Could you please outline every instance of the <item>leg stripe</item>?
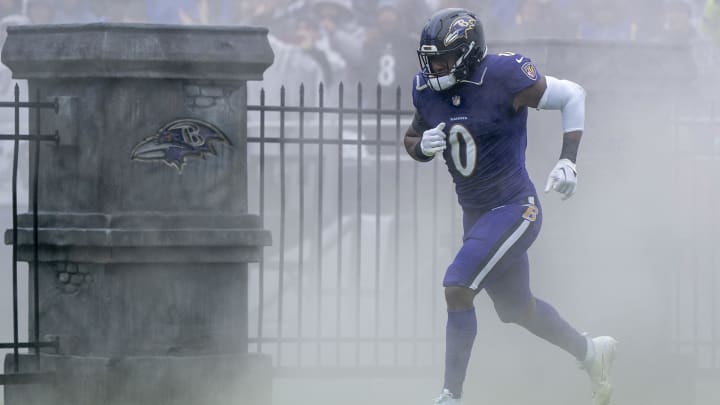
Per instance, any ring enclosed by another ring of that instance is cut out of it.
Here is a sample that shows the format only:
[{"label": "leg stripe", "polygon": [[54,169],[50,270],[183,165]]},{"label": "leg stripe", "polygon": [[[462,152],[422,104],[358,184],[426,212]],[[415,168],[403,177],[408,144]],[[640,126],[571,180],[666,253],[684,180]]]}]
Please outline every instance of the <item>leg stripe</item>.
[{"label": "leg stripe", "polygon": [[531,222],[523,219],[517,228],[512,233],[502,244],[495,252],[487,263],[482,268],[470,286],[471,289],[476,290],[484,279],[498,262],[505,254],[522,236],[530,226]]},{"label": "leg stripe", "polygon": [[[516,223],[509,227],[507,229],[498,239],[495,243],[493,247],[485,254],[484,259],[476,267],[476,269],[473,273],[472,280],[479,275],[482,270],[488,265],[499,250],[502,246],[523,223],[525,221],[524,218],[519,218]],[[473,284],[471,282],[468,286],[468,287]]]}]

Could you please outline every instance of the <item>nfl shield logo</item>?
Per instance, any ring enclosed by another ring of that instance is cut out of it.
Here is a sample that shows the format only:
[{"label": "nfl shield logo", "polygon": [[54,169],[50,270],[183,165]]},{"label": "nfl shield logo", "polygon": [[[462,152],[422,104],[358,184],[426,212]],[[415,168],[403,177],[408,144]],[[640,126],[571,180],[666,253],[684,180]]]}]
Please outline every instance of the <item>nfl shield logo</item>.
[{"label": "nfl shield logo", "polygon": [[452,97],[452,104],[457,107],[458,106],[460,105],[461,101],[461,100],[460,96],[456,95]]}]

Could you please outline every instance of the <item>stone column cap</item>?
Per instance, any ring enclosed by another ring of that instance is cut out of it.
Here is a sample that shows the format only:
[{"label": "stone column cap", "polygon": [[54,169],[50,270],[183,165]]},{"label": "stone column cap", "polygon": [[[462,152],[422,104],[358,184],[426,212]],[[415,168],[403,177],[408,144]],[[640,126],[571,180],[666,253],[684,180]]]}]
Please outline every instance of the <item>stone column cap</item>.
[{"label": "stone column cap", "polygon": [[2,50],[2,62],[11,69],[15,79],[84,78],[123,78],[221,80],[237,81],[246,80],[262,80],[262,74],[273,62],[274,56],[267,37],[268,29],[259,27],[199,26],[111,23],[86,24],[34,25],[8,27],[8,38]]}]

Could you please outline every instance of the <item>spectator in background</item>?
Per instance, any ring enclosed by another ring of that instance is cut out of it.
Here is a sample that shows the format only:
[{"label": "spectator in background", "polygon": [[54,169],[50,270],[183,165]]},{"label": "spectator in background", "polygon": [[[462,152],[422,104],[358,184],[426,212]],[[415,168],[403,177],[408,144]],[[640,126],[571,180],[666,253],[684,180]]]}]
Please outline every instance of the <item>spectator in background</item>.
[{"label": "spectator in background", "polygon": [[704,34],[708,36],[708,38],[715,42],[715,45],[720,46],[720,2],[717,0],[707,0],[704,10],[703,16],[702,27]]},{"label": "spectator in background", "polygon": [[259,103],[260,88],[265,90],[267,105],[279,105],[280,89],[284,86],[286,90],[286,104],[291,105],[298,105],[299,89],[301,82],[305,87],[305,104],[310,105],[315,104],[318,84],[327,82],[330,72],[328,67],[322,64],[323,58],[319,51],[315,50],[309,22],[307,22],[304,9],[298,9],[299,4],[290,0],[267,0],[263,2],[246,2],[239,4],[236,10],[239,16],[238,24],[244,25],[269,27],[268,39],[274,54],[273,64],[265,71],[261,82],[253,81],[248,82],[248,102]]},{"label": "spectator in background", "polygon": [[[424,11],[428,12],[436,7],[429,5],[427,1],[409,0],[398,0],[394,3],[402,10],[404,18],[404,25],[406,24],[415,27],[418,23],[421,27],[425,22],[427,15],[420,12]],[[352,0],[353,9],[356,13],[356,17],[363,26],[370,28],[375,22],[376,12],[382,0]]]},{"label": "spectator in background", "polygon": [[109,1],[103,8],[104,15],[101,17],[103,21],[127,23],[147,23],[149,20],[146,11],[146,6],[143,0],[127,0],[123,2]]},{"label": "spectator in background", "polygon": [[305,87],[305,104],[314,106],[317,86],[325,80],[322,68],[316,59],[302,48],[283,41],[271,34],[267,36],[274,55],[273,64],[264,72],[262,81],[248,81],[248,102],[259,104],[260,89],[264,89],[266,93],[266,105],[280,105],[280,89],[284,86],[286,90],[286,105],[299,105],[299,88],[302,83]]},{"label": "spectator in background", "polygon": [[355,11],[357,21],[363,26],[367,28],[371,28],[376,22],[375,18],[376,16],[376,10],[380,1],[378,0],[352,0],[352,6]]},{"label": "spectator in background", "polygon": [[577,38],[581,39],[614,41],[624,41],[635,40],[637,37],[638,26],[631,13],[623,12],[618,12],[618,10],[624,10],[627,6],[624,0],[590,0],[577,5],[577,7],[586,7],[586,12],[579,14],[584,16],[578,24]]},{"label": "spectator in background", "polygon": [[545,35],[545,31],[549,28],[547,22],[546,16],[542,9],[547,8],[548,1],[540,0],[522,0],[518,9],[515,20],[515,28],[513,31],[516,37],[520,39],[534,38]]},{"label": "spectator in background", "polygon": [[53,21],[55,23],[61,24],[70,23],[91,23],[100,21],[99,17],[93,13],[88,2],[85,0],[57,0],[55,8],[56,8]]},{"label": "spectator in background", "polygon": [[314,56],[323,69],[327,81],[334,83],[350,80],[356,80],[361,70],[365,66],[362,52],[365,39],[365,31],[355,18],[354,12],[351,0],[310,0],[305,6],[302,13],[298,13],[301,17],[295,33],[295,43]]},{"label": "spectator in background", "polygon": [[155,23],[170,24],[196,25],[209,24],[209,0],[155,0],[146,2],[146,11],[149,22]]},{"label": "spectator in background", "polygon": [[242,1],[234,0],[211,0],[207,2],[209,23],[215,25],[232,25],[236,24],[235,18],[237,14],[237,9]]},{"label": "spectator in background", "polygon": [[375,106],[376,101],[374,96],[377,84],[381,87],[383,96],[382,101],[384,107],[395,108],[396,89],[400,86],[403,96],[403,101],[410,102],[409,91],[414,75],[420,70],[416,53],[419,42],[418,36],[411,34],[418,30],[408,25],[414,23],[404,18],[404,14],[400,6],[402,0],[380,0],[373,14],[375,23],[367,28],[363,53],[365,61],[360,78],[366,91],[366,104]]},{"label": "spectator in background", "polygon": [[0,0],[0,18],[7,16],[14,15],[22,15],[22,0]]},{"label": "spectator in background", "polygon": [[[515,26],[512,30],[512,37],[518,39],[549,38],[565,38],[572,37],[574,30],[570,21],[565,18],[566,13],[562,12],[555,1],[551,0],[521,0],[515,18]],[[554,23],[548,24],[549,20]]]},{"label": "spectator in background", "polygon": [[237,16],[235,20],[236,24],[267,27],[273,35],[286,42],[291,42],[295,41],[294,35],[298,25],[298,19],[304,18],[301,10],[305,2],[301,0],[265,0],[261,2],[244,1],[236,5],[236,10]]},{"label": "spectator in background", "polygon": [[661,29],[655,36],[654,40],[658,42],[667,43],[672,43],[689,44],[699,39],[699,35],[692,22],[692,7],[687,1],[681,0],[665,0],[663,7],[663,19]]},{"label": "spectator in background", "polygon": [[27,16],[31,24],[52,24],[55,20],[56,8],[53,0],[27,0]]}]

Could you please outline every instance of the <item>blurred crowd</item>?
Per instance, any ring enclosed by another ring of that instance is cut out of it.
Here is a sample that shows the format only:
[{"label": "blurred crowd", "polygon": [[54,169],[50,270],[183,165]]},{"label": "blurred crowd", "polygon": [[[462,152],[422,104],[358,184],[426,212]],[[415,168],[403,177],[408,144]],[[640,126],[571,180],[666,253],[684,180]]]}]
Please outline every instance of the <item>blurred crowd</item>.
[{"label": "blurred crowd", "polygon": [[[310,87],[322,83],[334,88],[338,83],[371,85],[364,98],[371,105],[375,104],[374,85],[381,87],[384,95],[402,87],[405,101],[411,80],[418,69],[416,50],[421,29],[434,10],[446,7],[462,7],[476,12],[482,20],[491,51],[498,52],[505,49],[492,48],[494,42],[548,39],[594,41],[626,41],[667,44],[680,44],[703,50],[695,53],[706,58],[703,62],[713,75],[720,57],[720,0],[372,0],[18,0],[0,0],[0,45],[4,43],[6,28],[11,25],[32,24],[63,24],[105,22],[197,25],[260,26],[269,28],[269,40],[275,55],[274,63],[265,73],[263,82],[251,82],[249,97],[255,103],[261,86],[268,90],[268,104],[277,104],[280,85],[288,85],[289,103],[297,102],[297,85],[302,82]],[[0,63],[0,100],[11,100],[13,79],[9,70]],[[0,143],[0,166],[10,161],[9,142]],[[0,122],[3,131],[11,131],[12,119],[2,116]],[[395,107],[395,97],[382,96],[383,107]],[[308,96],[307,103],[315,103]]]},{"label": "blurred crowd", "polygon": [[57,23],[116,22],[231,25],[240,24],[268,26],[278,38],[302,45],[319,30],[333,30],[335,24],[339,30],[357,29],[354,39],[371,38],[383,29],[382,25],[392,26],[396,34],[403,30],[416,33],[433,10],[444,7],[463,7],[478,12],[492,37],[498,39],[542,38],[570,38],[612,40],[641,40],[656,41],[693,39],[701,35],[716,36],[718,32],[718,0],[637,0],[630,2],[623,0],[266,0],[261,2],[245,0],[127,0],[120,2],[113,0],[0,0],[0,18],[12,16],[12,21],[39,24]]},{"label": "blurred crowd", "polygon": [[544,38],[672,43],[720,42],[720,0],[529,0],[267,0],[261,1],[235,0],[43,0],[0,0],[0,28],[20,24],[38,24],[108,22],[216,25],[248,25],[269,27],[271,44],[276,55],[275,65],[266,77],[281,72],[286,81],[313,83],[321,81],[330,85],[342,81],[375,83],[392,88],[407,83],[407,77],[417,70],[416,48],[419,32],[432,11],[444,7],[462,7],[475,11],[482,18],[488,41],[539,39]]}]

